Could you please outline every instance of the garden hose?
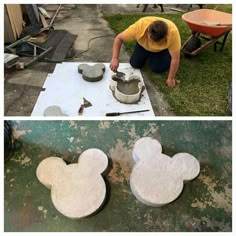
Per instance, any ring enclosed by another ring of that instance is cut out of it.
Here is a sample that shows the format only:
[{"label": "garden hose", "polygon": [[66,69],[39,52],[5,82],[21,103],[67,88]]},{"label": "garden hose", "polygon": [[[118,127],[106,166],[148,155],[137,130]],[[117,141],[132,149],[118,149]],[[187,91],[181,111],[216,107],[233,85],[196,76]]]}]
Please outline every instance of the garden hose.
[{"label": "garden hose", "polygon": [[114,34],[106,34],[108,35],[103,35],[91,38],[88,42],[87,47],[87,49],[81,52],[76,53],[74,56],[67,58],[66,58],[63,60],[53,60],[48,58],[44,58],[45,61],[48,62],[56,63],[60,63],[68,61],[70,61],[76,58],[80,55],[88,51],[89,51],[90,45],[90,44],[93,40],[101,38],[114,36]]}]

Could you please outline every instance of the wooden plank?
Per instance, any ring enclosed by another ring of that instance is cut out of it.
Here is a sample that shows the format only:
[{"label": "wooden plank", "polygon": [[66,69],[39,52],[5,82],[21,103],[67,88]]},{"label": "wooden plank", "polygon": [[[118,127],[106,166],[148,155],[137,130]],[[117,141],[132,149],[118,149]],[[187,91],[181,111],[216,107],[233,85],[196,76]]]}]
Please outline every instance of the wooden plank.
[{"label": "wooden plank", "polygon": [[11,24],[7,11],[6,6],[4,8],[4,43],[13,43],[15,41],[15,37],[12,29]]},{"label": "wooden plank", "polygon": [[22,12],[20,4],[8,4],[6,5],[7,11],[11,25],[12,29],[15,39],[17,39],[20,35],[23,29],[23,21]]}]

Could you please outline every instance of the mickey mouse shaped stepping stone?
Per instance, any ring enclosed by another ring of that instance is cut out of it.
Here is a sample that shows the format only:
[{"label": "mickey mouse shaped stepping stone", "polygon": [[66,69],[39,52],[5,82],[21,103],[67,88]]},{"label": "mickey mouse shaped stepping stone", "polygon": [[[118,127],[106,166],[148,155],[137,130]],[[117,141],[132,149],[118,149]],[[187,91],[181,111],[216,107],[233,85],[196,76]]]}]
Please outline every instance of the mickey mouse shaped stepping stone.
[{"label": "mickey mouse shaped stepping stone", "polygon": [[162,148],[160,143],[156,140],[152,139],[149,137],[145,137],[138,140],[135,144],[133,150],[133,158],[136,163],[131,173],[130,182],[131,189],[136,198],[143,203],[150,206],[157,207],[167,204],[175,200],[181,193],[184,186],[184,182],[192,180],[198,176],[200,171],[200,165],[197,159],[193,156],[187,153],[179,153],[173,156],[172,158],[162,153]]},{"label": "mickey mouse shaped stepping stone", "polygon": [[36,174],[39,181],[48,188],[51,189],[51,199],[56,209],[65,216],[74,219],[85,217],[99,210],[105,200],[106,192],[106,186],[102,175],[108,166],[108,158],[101,150],[93,148],[95,149],[88,149],[79,156],[78,163],[67,165],[61,158],[55,157],[49,157],[43,160],[37,167]]},{"label": "mickey mouse shaped stepping stone", "polygon": [[78,72],[82,74],[83,79],[90,82],[96,82],[102,79],[105,71],[105,66],[102,64],[96,64],[92,66],[91,66],[87,64],[80,64],[78,67]]}]

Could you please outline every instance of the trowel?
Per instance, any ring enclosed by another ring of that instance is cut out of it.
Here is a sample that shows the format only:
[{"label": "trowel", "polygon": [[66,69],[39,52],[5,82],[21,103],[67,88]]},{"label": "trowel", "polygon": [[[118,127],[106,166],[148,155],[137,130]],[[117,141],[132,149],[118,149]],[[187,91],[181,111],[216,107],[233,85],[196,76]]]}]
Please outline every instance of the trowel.
[{"label": "trowel", "polygon": [[121,78],[126,76],[126,74],[122,72],[116,71],[116,74],[117,78]]},{"label": "trowel", "polygon": [[78,114],[79,116],[82,115],[82,114],[84,110],[84,108],[86,108],[92,106],[91,102],[90,102],[85,98],[83,96],[83,103],[81,103],[81,105],[78,111]]}]

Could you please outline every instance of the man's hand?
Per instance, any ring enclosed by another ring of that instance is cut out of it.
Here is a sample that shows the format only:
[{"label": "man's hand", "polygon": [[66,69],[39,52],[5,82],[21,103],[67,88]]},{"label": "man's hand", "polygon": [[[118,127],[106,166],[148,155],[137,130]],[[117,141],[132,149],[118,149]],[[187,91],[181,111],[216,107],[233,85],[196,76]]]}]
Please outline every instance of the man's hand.
[{"label": "man's hand", "polygon": [[176,83],[175,79],[167,79],[166,82],[167,86],[171,88],[175,87]]},{"label": "man's hand", "polygon": [[119,66],[119,60],[117,59],[112,59],[110,63],[110,69],[114,72],[116,72]]},{"label": "man's hand", "polygon": [[175,79],[176,74],[179,66],[180,56],[180,51],[177,51],[173,53],[169,53],[171,54],[171,63],[169,72],[167,81],[166,82],[167,86],[171,88],[175,87],[177,81]]}]

